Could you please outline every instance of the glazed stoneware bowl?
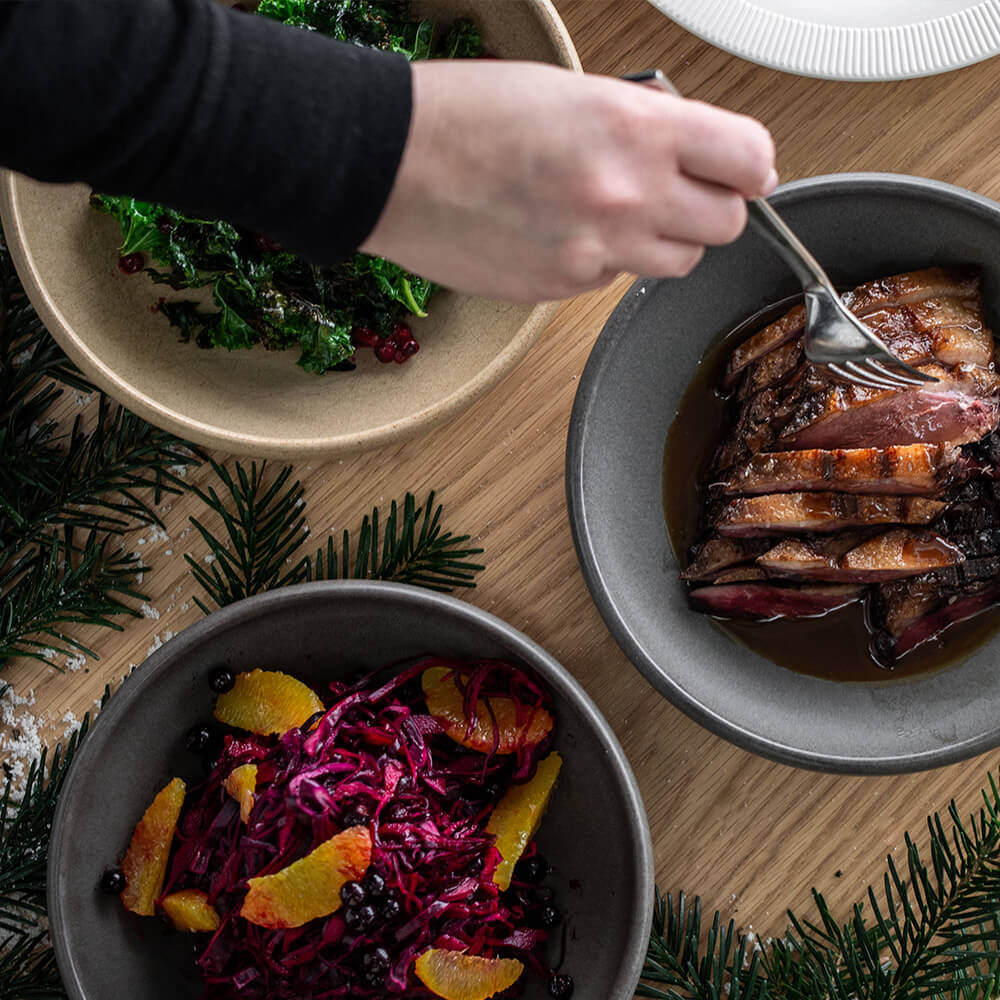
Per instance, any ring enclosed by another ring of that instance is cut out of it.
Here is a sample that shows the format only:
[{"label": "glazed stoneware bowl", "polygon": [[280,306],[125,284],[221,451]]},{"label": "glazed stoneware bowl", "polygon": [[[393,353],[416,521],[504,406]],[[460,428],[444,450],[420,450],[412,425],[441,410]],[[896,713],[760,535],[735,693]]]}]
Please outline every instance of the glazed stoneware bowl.
[{"label": "glazed stoneware bowl", "polygon": [[[750,229],[733,246],[711,250],[686,280],[637,281],[623,298],[600,335],[581,380],[571,420],[567,460],[568,503],[578,555],[591,593],[611,632],[630,659],[662,694],[700,723],[736,744],[782,762],[831,771],[870,773],[910,771],[965,759],[1000,744],[1000,646],[989,641],[963,660],[935,671],[867,683],[847,683],[821,679],[781,667],[732,639],[710,619],[689,610],[663,513],[663,446],[682,397],[709,345],[763,308],[801,291],[792,275]],[[899,175],[845,174],[798,181],[781,187],[771,200],[840,287],[852,287],[865,280],[936,264],[976,266],[984,277],[986,318],[995,331],[1000,320],[1000,205],[962,189],[932,181]],[[690,470],[675,469],[667,475],[691,475]]]},{"label": "glazed stoneware bowl", "polygon": [[[168,642],[130,676],[101,712],[74,763],[55,818],[49,853],[49,911],[53,938],[62,979],[72,1000],[199,1000],[201,992],[190,941],[153,920],[133,918],[116,899],[96,891],[103,870],[123,855],[133,828],[155,793],[174,775],[196,783],[202,776],[198,761],[183,745],[190,727],[211,720],[213,697],[206,676],[220,664],[237,671],[258,667],[280,669],[301,678],[319,690],[331,678],[429,653],[460,657],[504,657],[535,670],[553,694],[560,752],[566,762],[539,836],[540,848],[554,866],[553,885],[566,916],[564,971],[575,976],[575,1000],[630,1000],[642,967],[651,922],[653,883],[650,836],[642,802],[628,763],[611,729],[578,683],[544,650],[504,622],[466,603],[406,585],[344,581],[299,585],[248,599],[209,616]],[[524,991],[525,1000],[544,1000],[546,984],[535,981]]]},{"label": "glazed stoneware bowl", "polygon": [[[8,172],[0,176],[0,217],[18,272],[32,301],[50,332],[89,378],[140,416],[186,439],[237,453],[287,458],[330,456],[400,441],[460,411],[511,371],[544,329],[557,307],[553,302],[530,307],[438,291],[427,319],[414,321],[414,330],[423,350],[406,366],[380,364],[370,351],[359,351],[357,371],[316,377],[296,366],[297,352],[203,350],[178,341],[174,330],[151,307],[166,290],[143,275],[125,276],[117,268],[120,233],[116,221],[88,206],[89,187],[44,184]],[[549,0],[420,0],[414,11],[447,21],[471,15],[481,27],[486,51],[503,57],[550,62],[577,70],[581,68],[571,39]]]}]

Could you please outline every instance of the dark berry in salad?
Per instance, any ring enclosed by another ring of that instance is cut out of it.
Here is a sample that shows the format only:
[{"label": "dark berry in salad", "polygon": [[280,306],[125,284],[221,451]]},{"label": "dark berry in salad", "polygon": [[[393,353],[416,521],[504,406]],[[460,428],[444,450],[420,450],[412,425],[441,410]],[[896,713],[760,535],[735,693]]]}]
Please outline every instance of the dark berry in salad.
[{"label": "dark berry in salad", "polygon": [[101,892],[110,895],[120,895],[125,889],[127,885],[127,880],[123,871],[119,868],[110,868],[104,872],[100,880],[99,885]]},{"label": "dark berry in salad", "polygon": [[231,670],[225,667],[218,667],[211,672],[209,676],[209,685],[212,691],[218,694],[222,694],[231,690],[235,683],[235,677]]}]

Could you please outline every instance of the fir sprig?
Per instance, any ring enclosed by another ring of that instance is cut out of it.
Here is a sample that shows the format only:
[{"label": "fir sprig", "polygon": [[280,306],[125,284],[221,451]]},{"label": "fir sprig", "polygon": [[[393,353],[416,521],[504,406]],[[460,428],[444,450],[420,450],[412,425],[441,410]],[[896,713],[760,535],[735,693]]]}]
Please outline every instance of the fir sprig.
[{"label": "fir sprig", "polygon": [[[39,1000],[65,997],[47,933],[38,927],[45,913],[47,846],[58,801],[73,759],[88,731],[90,720],[89,713],[64,745],[56,746],[50,757],[46,749],[32,765],[20,788],[20,799],[14,797],[15,780],[13,775],[7,775],[0,798],[0,1000]],[[101,705],[108,699],[110,692],[106,687]],[[0,698],[7,686],[0,683]]]},{"label": "fir sprig", "polygon": [[683,894],[675,901],[657,896],[653,930],[638,995],[663,1000],[765,1000],[768,996],[790,1000],[826,1000],[947,998],[954,1000],[995,997],[1000,983],[1000,790],[992,775],[980,810],[963,824],[954,802],[950,805],[947,825],[937,813],[928,819],[929,845],[925,853],[906,835],[907,861],[902,872],[890,855],[880,889],[871,886],[845,923],[837,921],[821,893],[813,892],[816,916],[806,919],[789,912],[789,932],[784,938],[760,943],[736,932],[732,920],[724,928],[718,913],[708,934],[702,939],[699,900],[690,908]]},{"label": "fir sprig", "polygon": [[[419,508],[413,495],[408,492],[400,505],[394,500],[384,521],[377,507],[363,519],[356,549],[352,548],[350,533],[345,530],[338,546],[332,538],[312,556],[302,552],[310,533],[306,526],[304,491],[299,480],[291,481],[292,469],[286,466],[272,479],[266,475],[267,463],[252,463],[249,470],[237,461],[234,474],[213,460],[212,465],[222,487],[193,490],[222,520],[223,533],[217,537],[199,518],[190,520],[210,549],[207,559],[202,561],[185,554],[193,576],[218,607],[276,587],[319,579],[374,579],[407,582],[444,592],[475,585],[475,576],[484,567],[470,560],[484,550],[467,546],[470,537],[442,530],[442,505],[435,505],[434,491]],[[197,596],[194,600],[206,614],[211,609]]]},{"label": "fir sprig", "polygon": [[113,620],[120,615],[136,613],[126,599],[143,597],[134,589],[134,576],[145,568],[122,548],[124,532],[159,521],[154,506],[165,493],[180,493],[184,485],[173,470],[199,461],[189,445],[150,425],[98,393],[96,411],[78,417],[66,431],[52,414],[66,386],[89,393],[95,389],[80,375],[44,329],[20,285],[3,238],[0,233],[0,667],[13,655],[45,660],[49,649],[69,655],[74,649],[96,655],[64,632],[66,626],[81,624],[120,628]]},{"label": "fir sprig", "polygon": [[91,531],[81,544],[76,544],[73,528],[68,527],[59,535],[43,535],[36,545],[8,564],[0,576],[0,593],[4,594],[0,608],[0,663],[17,655],[53,664],[53,654],[72,655],[77,652],[96,658],[94,651],[63,631],[67,626],[75,624],[99,625],[119,632],[123,627],[114,620],[119,615],[139,616],[139,612],[124,601],[129,598],[143,600],[147,597],[135,588],[135,576],[148,570],[134,553],[128,553],[108,534]]}]

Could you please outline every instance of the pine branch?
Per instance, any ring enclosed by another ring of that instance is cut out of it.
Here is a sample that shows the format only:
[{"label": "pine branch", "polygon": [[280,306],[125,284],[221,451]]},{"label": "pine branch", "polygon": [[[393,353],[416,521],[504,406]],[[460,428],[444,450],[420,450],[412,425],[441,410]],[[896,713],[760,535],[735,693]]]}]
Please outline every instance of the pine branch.
[{"label": "pine branch", "polygon": [[[475,586],[475,575],[484,567],[469,560],[483,550],[466,546],[470,536],[456,536],[441,529],[442,505],[435,505],[433,491],[421,508],[409,492],[400,507],[394,500],[383,526],[378,507],[363,519],[354,556],[349,533],[345,530],[338,548],[331,539],[312,557],[301,553],[309,533],[305,523],[304,489],[299,481],[290,482],[292,467],[286,467],[269,483],[265,463],[253,463],[248,470],[237,461],[234,475],[214,461],[211,465],[223,487],[222,494],[213,487],[193,490],[222,520],[223,534],[217,538],[198,518],[190,519],[210,549],[208,559],[201,563],[189,554],[185,557],[197,582],[219,608],[250,595],[290,584],[321,579],[375,579],[407,582],[442,591]],[[210,609],[197,595],[194,600],[206,614]]]},{"label": "pine branch", "polygon": [[100,395],[96,424],[86,431],[79,417],[64,440],[57,436],[51,423],[23,437],[16,454],[0,456],[0,564],[56,524],[117,533],[142,525],[161,522],[149,499],[158,502],[163,493],[180,494],[184,486],[170,468],[195,462],[175,437],[154,427]]},{"label": "pine branch", "polygon": [[928,819],[929,847],[923,854],[908,835],[906,870],[900,871],[890,855],[880,891],[869,887],[864,904],[856,905],[848,922],[838,923],[822,894],[814,892],[816,915],[808,920],[789,912],[790,930],[784,939],[766,942],[754,953],[748,937],[736,934],[732,921],[724,930],[718,913],[709,932],[702,941],[699,900],[691,910],[682,894],[676,904],[657,896],[655,920],[639,995],[660,1000],[720,999],[780,997],[784,1000],[855,1000],[862,997],[896,1000],[989,998],[996,996],[1000,980],[1000,789],[992,775],[979,812],[964,825],[953,802],[948,810],[948,827],[937,813]]},{"label": "pine branch", "polygon": [[[293,559],[308,535],[302,512],[305,504],[302,487],[298,479],[285,489],[292,472],[291,466],[284,467],[269,485],[266,481],[266,462],[252,463],[249,472],[238,461],[235,465],[235,479],[224,466],[212,460],[211,464],[226,493],[224,497],[211,485],[205,491],[193,486],[193,491],[223,522],[224,538],[218,539],[194,516],[190,520],[207,544],[210,552],[203,565],[186,553],[185,557],[196,580],[219,607],[267,590],[298,581],[301,577],[301,559],[290,571],[285,568],[288,561]],[[196,596],[194,600],[204,613],[209,613],[208,607]]]},{"label": "pine branch", "polygon": [[[123,551],[116,537],[141,525],[160,522],[153,506],[167,493],[180,493],[184,486],[172,468],[199,463],[189,446],[98,395],[96,420],[77,419],[65,433],[51,414],[63,391],[59,383],[87,392],[93,391],[45,331],[21,287],[0,232],[0,669],[11,656],[27,656],[44,661],[43,651],[94,653],[63,632],[65,625],[92,624],[121,629],[112,619],[123,614],[136,614],[123,599],[143,597],[134,588],[132,578],[145,567]],[[78,547],[73,542],[73,530],[88,533],[86,542]]]},{"label": "pine branch", "polygon": [[0,1000],[65,1000],[66,994],[59,976],[54,953],[43,930],[33,934],[12,935],[6,940],[0,938]]},{"label": "pine branch", "polygon": [[[45,914],[47,847],[57,804],[73,759],[89,728],[89,712],[64,746],[57,746],[49,759],[47,750],[31,766],[22,786],[20,800],[15,801],[13,776],[7,776],[0,799],[0,1000],[62,1000],[65,996],[47,933],[37,927]],[[111,694],[107,687],[101,703],[102,708]],[[0,696],[4,694],[5,685],[0,684]]]},{"label": "pine branch", "polygon": [[344,530],[339,555],[330,537],[325,549],[318,549],[313,560],[304,563],[304,579],[376,579],[410,583],[441,592],[475,587],[475,575],[485,567],[469,561],[471,557],[483,553],[482,548],[465,548],[469,535],[456,536],[441,529],[442,505],[434,506],[435,492],[431,491],[424,505],[418,508],[414,496],[408,492],[403,499],[401,522],[398,503],[393,500],[380,537],[379,527],[380,513],[378,507],[364,517],[359,533],[357,553],[352,563],[349,531]]},{"label": "pine branch", "polygon": [[30,938],[34,934],[38,919],[45,915],[47,845],[59,795],[65,782],[71,762],[89,727],[89,714],[84,717],[79,729],[70,736],[65,746],[57,746],[49,758],[46,750],[32,765],[21,789],[20,802],[13,799],[13,776],[7,776],[0,800],[0,932]]},{"label": "pine branch", "polygon": [[68,527],[61,537],[44,535],[35,547],[11,563],[0,576],[0,592],[4,596],[0,608],[0,666],[11,657],[21,656],[51,663],[49,649],[64,655],[80,652],[97,659],[97,653],[62,631],[66,626],[74,624],[99,625],[121,632],[122,628],[113,618],[120,615],[139,616],[139,612],[125,603],[123,598],[146,599],[134,586],[135,575],[147,569],[135,555],[111,544],[107,535],[91,532],[82,546],[75,544],[73,529]]}]

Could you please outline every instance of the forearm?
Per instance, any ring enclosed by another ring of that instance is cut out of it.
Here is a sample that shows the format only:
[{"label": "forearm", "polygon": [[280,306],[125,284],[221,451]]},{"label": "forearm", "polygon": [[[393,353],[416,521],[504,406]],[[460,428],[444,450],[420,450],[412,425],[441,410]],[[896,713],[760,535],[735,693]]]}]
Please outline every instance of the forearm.
[{"label": "forearm", "polygon": [[5,0],[0,11],[0,164],[47,181],[86,181],[98,189],[167,203],[193,214],[223,217],[256,230],[317,262],[330,262],[353,251],[373,228],[391,188],[406,138],[411,106],[410,71],[406,60],[229,10],[209,0]]}]

